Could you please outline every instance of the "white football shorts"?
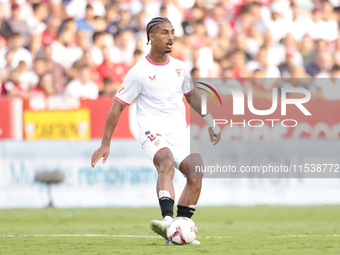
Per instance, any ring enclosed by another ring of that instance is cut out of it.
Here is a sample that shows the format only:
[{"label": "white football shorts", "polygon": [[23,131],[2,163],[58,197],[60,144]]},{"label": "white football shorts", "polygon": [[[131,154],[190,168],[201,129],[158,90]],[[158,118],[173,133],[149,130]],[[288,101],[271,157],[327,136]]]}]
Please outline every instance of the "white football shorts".
[{"label": "white football shorts", "polygon": [[196,143],[191,139],[190,135],[189,130],[185,129],[180,129],[182,130],[175,133],[165,135],[160,132],[154,131],[146,131],[143,135],[141,132],[139,136],[142,148],[148,157],[153,161],[155,155],[160,149],[165,148],[169,148],[173,155],[174,159],[174,165],[178,170],[181,163],[185,158],[191,154],[196,153],[200,154],[197,147]]}]

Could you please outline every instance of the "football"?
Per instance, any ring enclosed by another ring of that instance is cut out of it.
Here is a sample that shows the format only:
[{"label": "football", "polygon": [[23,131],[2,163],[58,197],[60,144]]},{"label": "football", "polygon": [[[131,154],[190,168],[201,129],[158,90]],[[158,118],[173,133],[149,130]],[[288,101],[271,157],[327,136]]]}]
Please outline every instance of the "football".
[{"label": "football", "polygon": [[167,237],[169,242],[180,245],[188,244],[194,241],[197,235],[197,229],[194,222],[190,219],[185,217],[179,217],[172,220],[167,229]]}]

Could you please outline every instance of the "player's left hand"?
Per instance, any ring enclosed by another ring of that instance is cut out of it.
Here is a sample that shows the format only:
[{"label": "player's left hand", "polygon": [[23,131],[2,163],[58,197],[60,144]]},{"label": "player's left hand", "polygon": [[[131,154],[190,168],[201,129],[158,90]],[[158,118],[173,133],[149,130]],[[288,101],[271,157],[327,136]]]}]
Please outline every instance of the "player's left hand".
[{"label": "player's left hand", "polygon": [[110,152],[110,146],[101,145],[94,153],[92,156],[91,161],[91,165],[93,169],[94,167],[98,161],[102,158],[103,158],[103,164],[105,164]]},{"label": "player's left hand", "polygon": [[214,147],[220,140],[221,138],[221,130],[219,130],[218,134],[215,134],[213,129],[214,128],[210,127],[208,129],[211,140],[211,141],[213,144]]}]

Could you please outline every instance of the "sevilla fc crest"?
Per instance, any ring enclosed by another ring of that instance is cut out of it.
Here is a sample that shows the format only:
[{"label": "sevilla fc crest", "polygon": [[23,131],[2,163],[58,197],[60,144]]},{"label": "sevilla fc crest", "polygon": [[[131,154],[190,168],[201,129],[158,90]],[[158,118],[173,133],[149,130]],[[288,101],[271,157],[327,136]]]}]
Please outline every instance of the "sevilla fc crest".
[{"label": "sevilla fc crest", "polygon": [[181,69],[175,69],[176,72],[179,77],[181,77]]}]

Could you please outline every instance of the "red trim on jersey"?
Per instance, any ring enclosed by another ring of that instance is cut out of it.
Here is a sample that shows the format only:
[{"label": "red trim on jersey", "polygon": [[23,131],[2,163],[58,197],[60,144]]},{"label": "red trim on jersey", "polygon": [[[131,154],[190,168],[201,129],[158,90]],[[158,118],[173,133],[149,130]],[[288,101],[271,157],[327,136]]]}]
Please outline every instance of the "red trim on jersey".
[{"label": "red trim on jersey", "polygon": [[162,63],[156,63],[152,61],[151,60],[147,55],[145,56],[148,62],[154,65],[158,66],[162,66],[166,65],[170,62],[170,58],[171,57],[167,56],[168,60],[166,62]]},{"label": "red trim on jersey", "polygon": [[116,96],[115,95],[115,99],[121,103],[127,106],[131,105],[127,103],[121,99]]},{"label": "red trim on jersey", "polygon": [[190,94],[194,89],[192,89],[192,90],[186,93],[184,93],[185,96]]}]

